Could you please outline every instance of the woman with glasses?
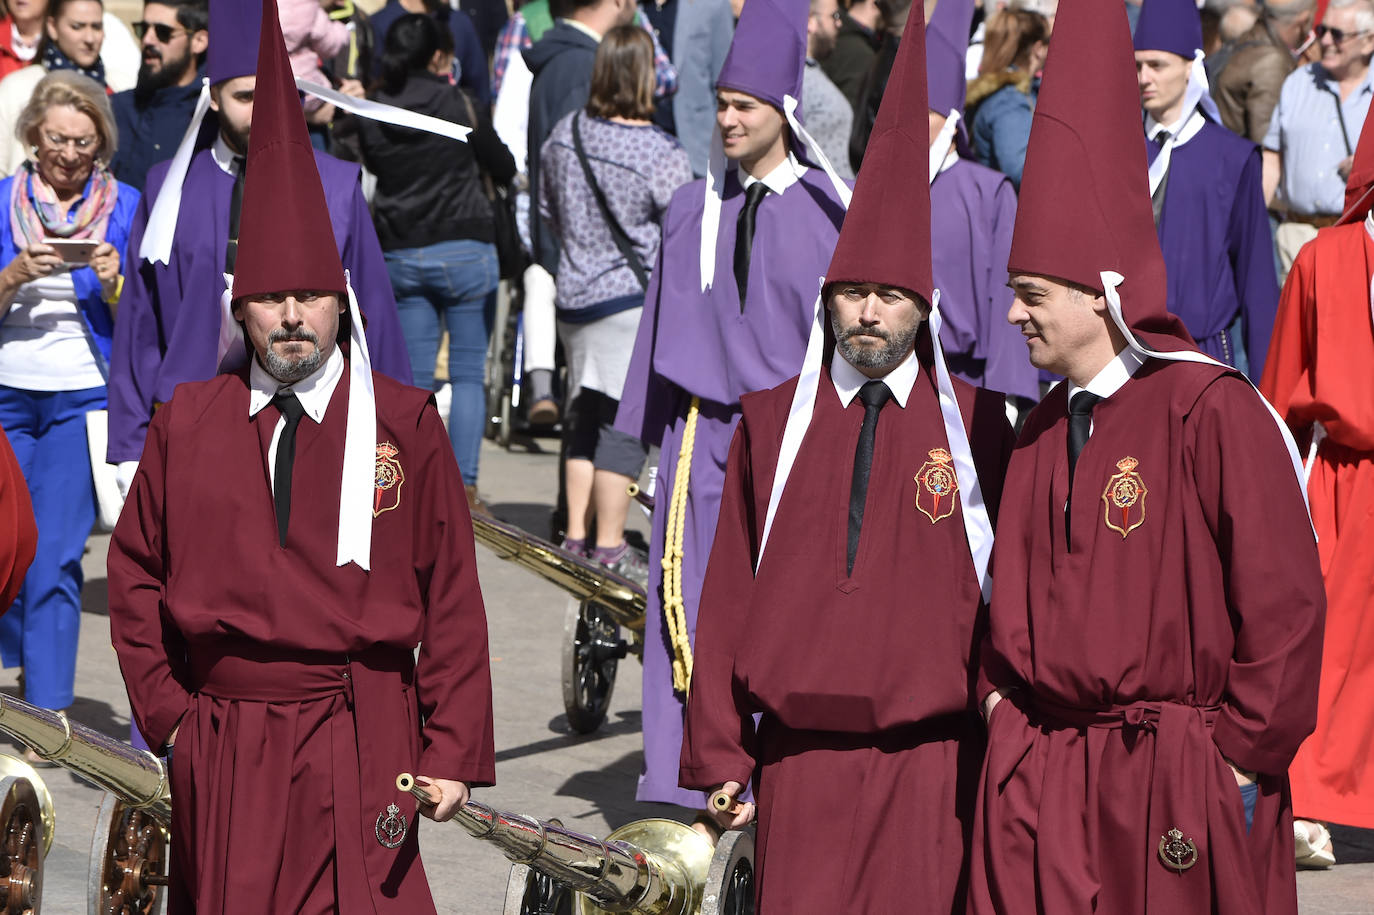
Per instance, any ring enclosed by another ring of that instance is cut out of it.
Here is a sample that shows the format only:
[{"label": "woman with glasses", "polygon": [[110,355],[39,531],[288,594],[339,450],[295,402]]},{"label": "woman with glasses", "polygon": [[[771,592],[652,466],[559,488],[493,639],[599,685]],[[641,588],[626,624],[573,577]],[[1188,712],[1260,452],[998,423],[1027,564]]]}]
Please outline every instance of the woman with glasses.
[{"label": "woman with glasses", "polygon": [[5,667],[21,666],[26,701],[58,710],[72,703],[82,586],[81,556],[97,512],[87,438],[87,413],[105,409],[107,366],[116,307],[123,282],[120,267],[139,193],[111,177],[106,165],[116,146],[116,132],[106,93],[97,83],[71,70],[51,72],[38,85],[16,128],[32,155],[14,175],[0,181],[0,198],[9,209],[0,222],[0,426],[6,430],[31,493],[39,533],[38,552],[16,601],[0,621],[0,657]]}]

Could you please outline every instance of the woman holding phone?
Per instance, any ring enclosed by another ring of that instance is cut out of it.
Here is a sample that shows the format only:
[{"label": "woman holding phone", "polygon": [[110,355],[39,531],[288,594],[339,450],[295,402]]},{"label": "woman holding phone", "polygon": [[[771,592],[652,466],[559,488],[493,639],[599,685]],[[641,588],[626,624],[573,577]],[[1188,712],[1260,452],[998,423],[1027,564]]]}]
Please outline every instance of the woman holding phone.
[{"label": "woman holding phone", "polygon": [[87,438],[87,413],[105,408],[107,368],[115,309],[122,286],[120,267],[139,193],[115,180],[106,168],[116,148],[116,127],[104,89],[86,76],[66,70],[51,72],[38,84],[15,129],[31,156],[15,174],[0,181],[0,200],[9,210],[0,220],[0,401],[0,424],[7,432],[30,490],[39,533],[37,554],[15,603],[0,619],[0,658],[6,668],[22,664],[25,699],[35,705],[62,710],[72,702],[82,586],[81,557],[95,518],[96,505]]}]

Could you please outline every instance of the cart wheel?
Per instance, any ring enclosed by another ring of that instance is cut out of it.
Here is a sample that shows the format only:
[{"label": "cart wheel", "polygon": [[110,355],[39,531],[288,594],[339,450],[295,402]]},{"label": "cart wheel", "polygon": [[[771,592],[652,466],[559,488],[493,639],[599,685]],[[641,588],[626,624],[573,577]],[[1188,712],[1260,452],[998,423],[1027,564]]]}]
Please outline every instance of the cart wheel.
[{"label": "cart wheel", "polygon": [[0,837],[4,844],[0,852],[0,911],[7,915],[39,915],[41,901],[44,835],[44,828],[38,796],[32,783],[26,778],[11,775],[0,779]]},{"label": "cart wheel", "polygon": [[619,636],[619,627],[604,609],[594,603],[574,600],[569,602],[566,618],[562,671],[563,700],[570,726],[577,732],[585,734],[594,732],[605,720],[612,696],[619,659],[625,656],[626,646]]},{"label": "cart wheel", "polygon": [[550,878],[521,864],[512,864],[509,875],[503,915],[573,915],[575,892],[557,883]]},{"label": "cart wheel", "polygon": [[92,841],[89,873],[88,898],[90,915],[151,915],[161,910],[162,888],[166,883],[169,832],[146,811],[128,806],[111,794],[106,794],[99,809],[96,828]]},{"label": "cart wheel", "polygon": [[753,915],[755,908],[754,883],[754,843],[751,831],[731,830],[725,832],[719,840],[707,874],[700,915]]}]

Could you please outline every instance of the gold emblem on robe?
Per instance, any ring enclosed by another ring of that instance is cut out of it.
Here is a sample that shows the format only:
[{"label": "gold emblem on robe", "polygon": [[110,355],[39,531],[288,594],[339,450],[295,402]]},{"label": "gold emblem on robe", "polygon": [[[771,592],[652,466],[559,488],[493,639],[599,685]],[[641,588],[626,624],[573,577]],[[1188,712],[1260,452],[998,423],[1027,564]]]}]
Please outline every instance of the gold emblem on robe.
[{"label": "gold emblem on robe", "polygon": [[1142,525],[1145,519],[1145,501],[1148,491],[1142,477],[1135,471],[1140,462],[1133,457],[1127,456],[1117,462],[1118,473],[1110,477],[1102,496],[1105,506],[1105,525],[1121,534],[1124,539],[1131,532]]},{"label": "gold emblem on robe", "polygon": [[950,453],[941,447],[928,451],[929,460],[923,464],[914,479],[917,484],[916,507],[934,523],[953,514],[959,488],[958,481]]},{"label": "gold emblem on robe", "polygon": [[384,512],[397,508],[400,502],[401,490],[405,477],[402,466],[396,459],[399,453],[397,447],[389,442],[378,443],[376,450],[374,512],[374,518]]}]

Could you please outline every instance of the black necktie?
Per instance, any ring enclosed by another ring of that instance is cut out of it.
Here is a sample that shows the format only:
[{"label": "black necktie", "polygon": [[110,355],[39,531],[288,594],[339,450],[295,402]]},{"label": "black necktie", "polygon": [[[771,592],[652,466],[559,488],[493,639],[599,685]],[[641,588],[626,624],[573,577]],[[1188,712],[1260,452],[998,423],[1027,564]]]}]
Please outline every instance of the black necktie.
[{"label": "black necktie", "polygon": [[874,450],[876,428],[881,408],[891,398],[891,393],[884,381],[872,380],[862,386],[858,395],[864,404],[865,412],[856,450],[849,505],[847,552],[847,574],[852,574],[859,541]]},{"label": "black necktie", "polygon": [[756,181],[746,191],[746,199],[738,220],[733,266],[739,296],[741,313],[744,309],[746,297],[756,214],[761,201],[769,191],[768,187],[760,181]]},{"label": "black necktie", "polygon": [[1104,398],[1084,390],[1075,394],[1070,401],[1069,410],[1068,443],[1069,497],[1066,501],[1066,536],[1069,528],[1070,511],[1074,474],[1076,463],[1091,434],[1092,414],[1095,405]]},{"label": "black necktie", "polygon": [[246,162],[243,156],[236,156],[233,160],[236,171],[231,195],[229,227],[225,259],[225,272],[232,275],[235,269],[246,168]]},{"label": "black necktie", "polygon": [[[1167,167],[1164,174],[1152,195],[1152,207],[1154,222],[1157,227],[1160,223],[1166,188],[1168,181],[1168,171]],[[1161,129],[1155,134],[1154,142],[1160,151],[1157,155],[1162,155],[1162,151],[1170,135],[1167,130]]]},{"label": "black necktie", "polygon": [[304,413],[304,409],[295,393],[278,393],[272,401],[285,420],[277,445],[274,466],[274,502],[279,532],[279,542],[282,547],[286,545],[291,499],[291,488],[297,428]]}]

